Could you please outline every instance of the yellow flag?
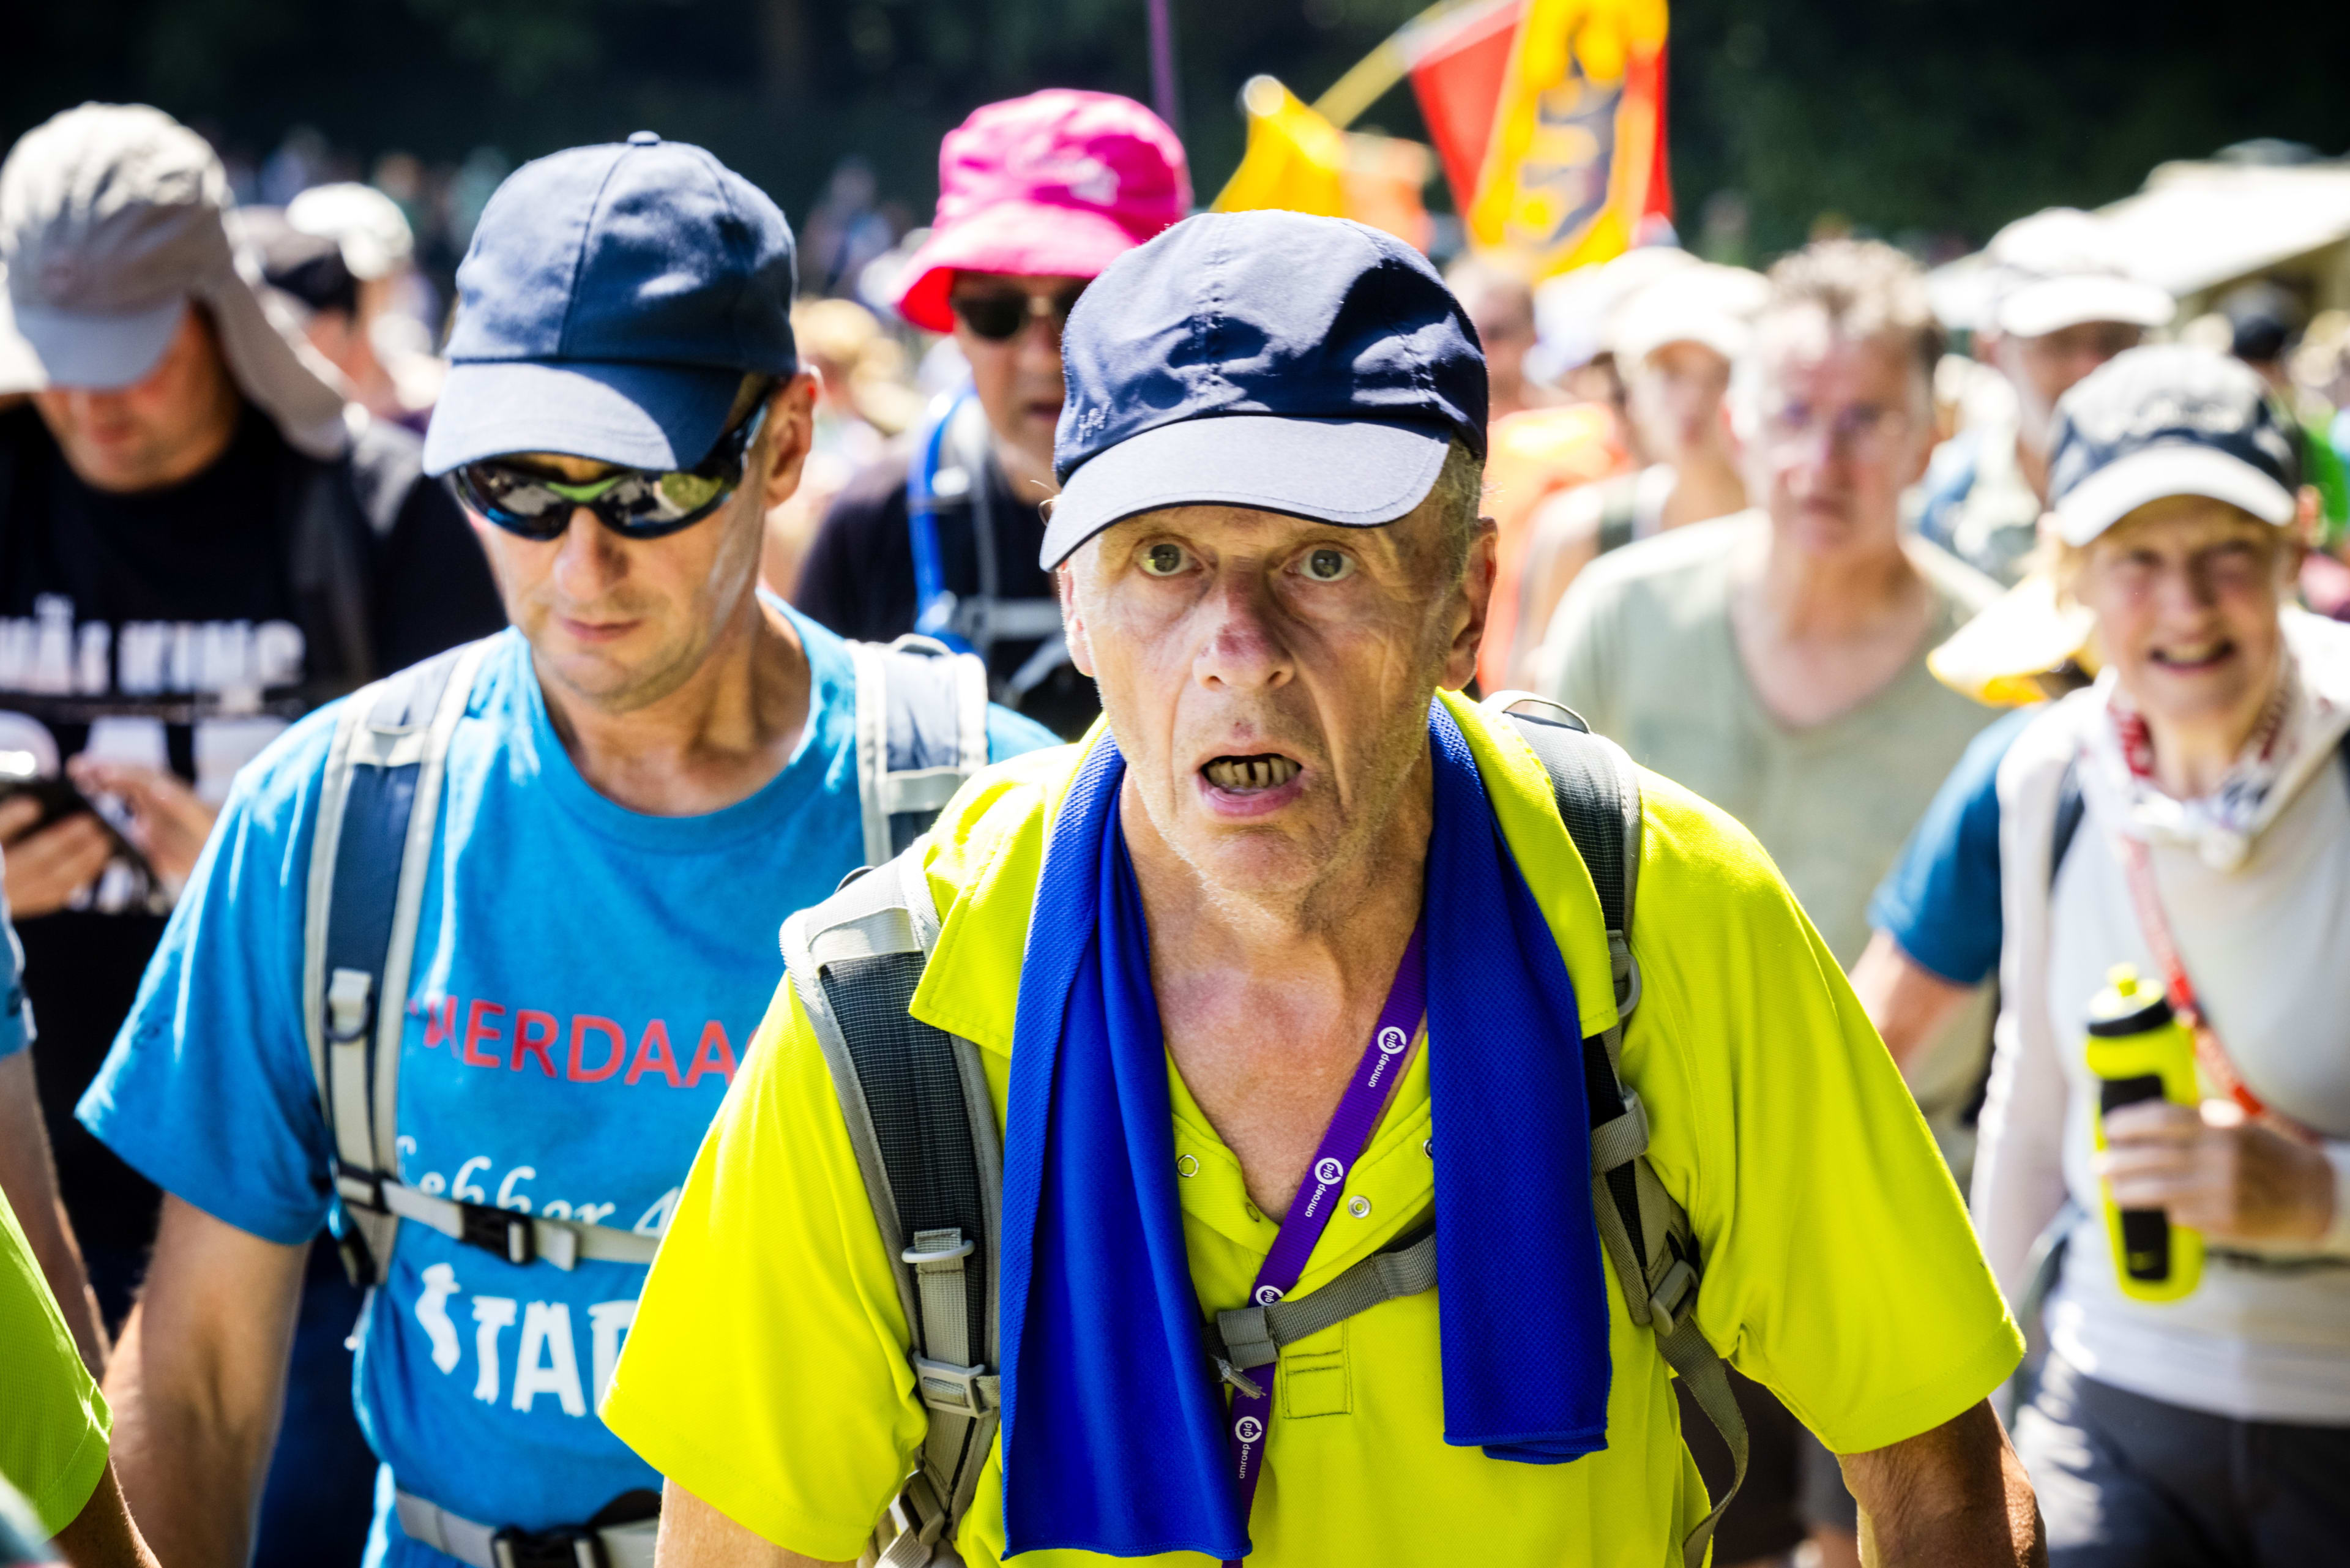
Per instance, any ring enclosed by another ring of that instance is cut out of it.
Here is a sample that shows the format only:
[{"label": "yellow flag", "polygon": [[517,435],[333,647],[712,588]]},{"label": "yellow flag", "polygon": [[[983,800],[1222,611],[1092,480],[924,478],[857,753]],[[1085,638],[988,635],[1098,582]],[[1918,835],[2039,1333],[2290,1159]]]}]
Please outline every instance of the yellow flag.
[{"label": "yellow flag", "polygon": [[1474,200],[1467,215],[1471,244],[1538,278],[1613,257],[1631,245],[1642,215],[1664,199],[1658,186],[1663,103],[1663,51],[1667,30],[1666,0],[1526,0]]},{"label": "yellow flag", "polygon": [[1258,76],[1246,83],[1242,99],[1248,117],[1247,143],[1242,161],[1211,206],[1222,212],[1275,209],[1351,218],[1388,231],[1425,250],[1430,227],[1419,193],[1433,171],[1428,149],[1412,141],[1341,130],[1271,76]]}]

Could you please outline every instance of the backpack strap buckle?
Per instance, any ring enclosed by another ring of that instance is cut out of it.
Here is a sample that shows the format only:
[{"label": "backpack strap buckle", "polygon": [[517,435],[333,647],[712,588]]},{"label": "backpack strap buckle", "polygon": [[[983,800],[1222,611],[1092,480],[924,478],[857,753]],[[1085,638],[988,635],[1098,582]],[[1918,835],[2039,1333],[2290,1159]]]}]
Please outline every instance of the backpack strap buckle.
[{"label": "backpack strap buckle", "polygon": [[917,1568],[931,1562],[932,1545],[943,1535],[949,1521],[949,1513],[928,1473],[917,1469],[889,1505],[886,1515],[895,1532],[877,1559],[877,1568]]},{"label": "backpack strap buckle", "polygon": [[910,1357],[916,1374],[917,1390],[927,1408],[975,1420],[997,1408],[1000,1397],[1000,1377],[980,1366],[962,1366],[919,1355]]},{"label": "backpack strap buckle", "polygon": [[1692,1306],[1699,1282],[1698,1272],[1686,1259],[1677,1257],[1648,1299],[1648,1308],[1659,1335],[1671,1335],[1680,1324],[1683,1312]]},{"label": "backpack strap buckle", "polygon": [[491,1553],[495,1568],[608,1568],[608,1559],[597,1532],[572,1526],[535,1533],[510,1526],[496,1532],[491,1539]]},{"label": "backpack strap buckle", "polygon": [[1263,1304],[1218,1311],[1214,1328],[1222,1348],[1218,1363],[1241,1373],[1276,1362],[1280,1345],[1274,1337]]},{"label": "backpack strap buckle", "polygon": [[529,1265],[537,1256],[536,1230],[529,1215],[473,1203],[459,1203],[460,1227],[458,1241],[501,1257],[516,1265]]},{"label": "backpack strap buckle", "polygon": [[375,976],[364,970],[339,967],[333,971],[328,990],[326,1005],[328,1039],[338,1044],[350,1044],[363,1039],[369,1024]]}]

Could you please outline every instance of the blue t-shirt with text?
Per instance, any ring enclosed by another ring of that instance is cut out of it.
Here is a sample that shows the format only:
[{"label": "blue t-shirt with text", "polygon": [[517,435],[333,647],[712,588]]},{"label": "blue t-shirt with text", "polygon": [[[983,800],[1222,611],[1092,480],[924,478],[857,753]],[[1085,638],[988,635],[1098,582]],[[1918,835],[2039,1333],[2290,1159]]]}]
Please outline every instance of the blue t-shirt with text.
[{"label": "blue t-shirt with text", "polygon": [[[453,742],[410,983],[397,1118],[400,1179],[425,1193],[650,1233],[659,1232],[780,973],[775,932],[786,915],[822,899],[862,860],[850,656],[838,637],[792,613],[811,669],[810,720],[793,757],[771,783],[738,805],[700,816],[660,817],[623,809],[584,781],[551,726],[525,643],[511,630],[494,642]],[[81,1104],[80,1118],[125,1160],[170,1192],[230,1224],[280,1244],[309,1241],[328,1215],[328,1142],[304,1035],[299,991],[308,852],[334,708],[302,720],[240,776],[101,1074]],[[640,1264],[517,1265],[420,1224],[405,1223],[362,1319],[355,1382],[361,1426],[400,1486],[470,1521],[536,1530],[588,1520],[620,1493],[661,1482],[595,1415],[646,1277]],[[991,708],[989,742],[997,759],[1058,742],[1033,722]],[[452,1560],[410,1541],[380,1515],[370,1563],[448,1568]]]}]

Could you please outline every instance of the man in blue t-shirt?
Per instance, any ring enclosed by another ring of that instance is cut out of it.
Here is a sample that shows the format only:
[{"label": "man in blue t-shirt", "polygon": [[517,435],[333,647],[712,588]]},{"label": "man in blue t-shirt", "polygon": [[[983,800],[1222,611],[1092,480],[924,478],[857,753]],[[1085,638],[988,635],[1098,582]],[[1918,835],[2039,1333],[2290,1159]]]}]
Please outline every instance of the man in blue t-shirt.
[{"label": "man in blue t-shirt", "polygon": [[[484,644],[451,740],[421,884],[400,1022],[393,1179],[378,1210],[354,1191],[306,1036],[306,923],[313,845],[341,704],[300,722],[241,774],[81,1118],[169,1196],[146,1290],[113,1366],[124,1490],[165,1561],[191,1568],[240,1564],[278,1403],[306,1245],[334,1216],[338,1235],[402,1212],[359,1327],[358,1409],[383,1468],[369,1562],[412,1568],[574,1559],[570,1530],[595,1533],[605,1562],[650,1563],[658,1476],[602,1427],[594,1411],[633,1316],[649,1251],[774,988],[776,925],[867,858],[850,647],[755,590],[764,515],[794,492],[809,444],[813,379],[800,371],[790,328],[793,241],[774,203],[705,152],[639,132],[626,144],[567,151],[518,170],[487,205],[463,267],[450,377],[425,443],[427,470],[452,475],[490,556],[514,628]],[[1052,742],[1042,729],[997,709],[984,722],[996,756]],[[363,1038],[329,995],[330,1040]]]}]

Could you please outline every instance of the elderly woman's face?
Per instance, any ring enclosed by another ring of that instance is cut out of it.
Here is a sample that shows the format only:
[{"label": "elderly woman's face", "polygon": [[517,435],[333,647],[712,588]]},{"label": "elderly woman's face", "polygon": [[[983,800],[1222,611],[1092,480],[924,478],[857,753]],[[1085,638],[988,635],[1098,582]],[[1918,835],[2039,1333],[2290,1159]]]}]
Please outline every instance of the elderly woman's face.
[{"label": "elderly woman's face", "polygon": [[1455,582],[1445,520],[1429,504],[1388,526],[1347,528],[1242,507],[1183,506],[1126,520],[1082,547],[1062,574],[1074,661],[1097,680],[1108,723],[1129,763],[1128,786],[1162,839],[1211,887],[1254,898],[1305,892],[1379,835],[1427,757],[1426,711],[1437,686],[1461,687],[1471,674],[1492,577],[1492,532],[1480,532],[1464,579]]},{"label": "elderly woman's face", "polygon": [[2272,689],[2282,647],[2279,618],[2300,554],[2286,531],[2268,525],[2221,502],[2196,496],[2176,496],[2150,503],[2126,516],[2091,544],[2073,584],[2073,594],[2094,614],[2098,648],[2131,701],[2147,715],[2179,722],[2208,722],[2259,707]]}]

